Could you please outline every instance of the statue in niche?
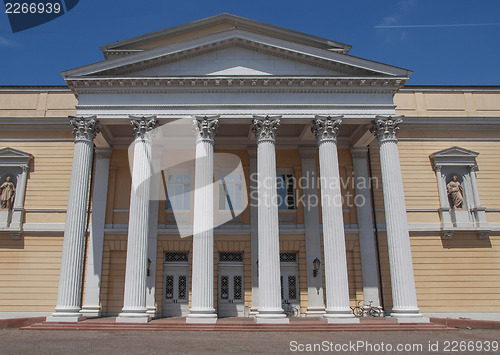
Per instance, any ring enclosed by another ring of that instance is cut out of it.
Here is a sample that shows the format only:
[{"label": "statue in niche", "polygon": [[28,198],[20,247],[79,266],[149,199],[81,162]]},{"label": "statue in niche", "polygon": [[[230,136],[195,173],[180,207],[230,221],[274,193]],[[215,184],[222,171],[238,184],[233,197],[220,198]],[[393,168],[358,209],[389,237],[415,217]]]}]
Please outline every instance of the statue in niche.
[{"label": "statue in niche", "polygon": [[11,176],[7,177],[5,182],[0,186],[1,202],[1,208],[4,209],[11,210],[14,202],[15,192],[15,187],[11,180]]},{"label": "statue in niche", "polygon": [[463,207],[463,188],[458,180],[458,176],[454,175],[451,180],[447,185],[447,191],[448,195],[451,199],[452,204],[452,208],[459,209]]}]

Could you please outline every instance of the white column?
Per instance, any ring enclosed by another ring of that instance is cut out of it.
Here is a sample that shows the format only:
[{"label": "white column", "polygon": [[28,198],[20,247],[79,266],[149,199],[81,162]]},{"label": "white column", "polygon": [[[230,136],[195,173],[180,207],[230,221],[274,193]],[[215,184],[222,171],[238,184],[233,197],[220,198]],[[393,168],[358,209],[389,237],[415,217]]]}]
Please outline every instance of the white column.
[{"label": "white column", "polygon": [[373,220],[370,191],[370,184],[367,155],[368,148],[352,148],[351,151],[353,162],[354,179],[356,196],[355,201],[357,212],[357,221],[359,232],[360,251],[362,271],[364,301],[367,303],[372,300],[374,306],[380,306],[379,291],[379,281]]},{"label": "white column", "polygon": [[257,323],[289,323],[283,311],[281,303],[279,247],[279,229],[277,195],[277,179],[276,170],[275,139],[280,120],[279,117],[262,117],[254,116],[253,130],[256,135],[257,141],[258,205],[258,244],[259,290],[259,306],[256,318]]},{"label": "white column", "polygon": [[197,137],[196,144],[195,179],[193,234],[192,293],[190,313],[186,319],[186,323],[216,323],[217,317],[214,306],[214,265],[213,254],[214,243],[213,239],[214,217],[214,179],[213,170],[214,138],[218,123],[217,115],[212,117],[195,117],[193,122]]},{"label": "white column", "polygon": [[135,133],[132,175],[131,197],[130,199],[127,252],[124,299],[124,306],[116,321],[122,323],[147,323],[151,316],[147,313],[146,300],[147,253],[149,226],[150,193],[152,172],[151,166],[152,142],[151,131],[156,128],[156,118],[147,117],[132,118],[131,123]]},{"label": "white column", "polygon": [[90,235],[87,256],[88,254],[86,275],[85,298],[81,313],[87,316],[98,316],[101,314],[100,297],[102,262],[104,235],[104,231],[106,212],[107,197],[109,170],[110,160],[112,149],[108,148],[97,148],[95,155],[95,171],[92,198],[92,212],[90,228]]},{"label": "white column", "polygon": [[381,172],[383,187],[389,257],[393,304],[391,317],[400,322],[428,322],[428,318],[423,318],[418,309],[413,269],[404,193],[402,176],[397,141],[398,126],[403,120],[399,117],[385,117],[377,116],[372,128],[379,141]]},{"label": "white column", "polygon": [[21,230],[22,223],[24,216],[24,204],[26,188],[27,178],[29,170],[29,165],[24,165],[21,167],[22,171],[18,177],[16,187],[15,198],[13,207],[12,212],[12,217],[11,221],[10,228],[13,229]]},{"label": "white column", "polygon": [[75,143],[66,217],[60,274],[59,288],[56,308],[54,313],[48,317],[46,321],[61,322],[76,322],[85,318],[79,313],[81,306],[81,293],[83,258],[85,238],[86,218],[90,173],[92,161],[93,141],[98,131],[96,118],[82,118],[78,117],[70,121],[74,128]]},{"label": "white column", "polygon": [[258,267],[258,207],[257,172],[257,152],[254,146],[248,149],[250,172],[250,196],[249,201],[250,201],[251,245],[251,262],[252,294],[252,306],[250,312],[251,316],[258,313],[259,298]]},{"label": "white column", "polygon": [[350,310],[346,253],[341,193],[337,147],[337,135],[339,127],[342,121],[341,117],[326,117],[316,116],[312,129],[318,139],[320,170],[322,215],[326,295],[327,301],[326,313],[322,319],[329,323],[356,323],[360,320],[355,318]]},{"label": "white column", "polygon": [[317,147],[306,148],[302,147],[300,151],[302,167],[302,177],[304,182],[302,188],[304,207],[304,221],[305,227],[306,249],[307,282],[308,292],[308,304],[306,316],[321,316],[325,314],[325,309],[323,293],[323,274],[321,266],[317,273],[315,273],[313,263],[315,259],[322,260],[321,247],[319,217],[319,193],[317,184],[316,159]]},{"label": "white column", "polygon": [[481,205],[479,193],[477,184],[476,171],[476,165],[469,165],[468,167],[473,194],[474,208],[476,215],[478,227],[483,228],[487,228],[488,226],[486,219],[486,213],[485,215],[486,208]]}]

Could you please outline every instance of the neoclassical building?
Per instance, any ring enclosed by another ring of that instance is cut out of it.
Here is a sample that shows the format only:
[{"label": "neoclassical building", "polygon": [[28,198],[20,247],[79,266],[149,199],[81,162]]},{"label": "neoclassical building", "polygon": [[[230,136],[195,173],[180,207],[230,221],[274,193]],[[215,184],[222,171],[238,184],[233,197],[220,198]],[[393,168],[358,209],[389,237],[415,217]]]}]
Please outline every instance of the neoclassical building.
[{"label": "neoclassical building", "polygon": [[209,18],[102,46],[103,61],[62,72],[68,87],[0,87],[0,185],[2,206],[0,218],[0,316],[9,317],[44,314],[48,321],[73,322],[92,316],[116,316],[116,322],[147,322],[153,317],[186,317],[187,323],[212,323],[223,317],[254,317],[258,323],[288,323],[284,308],[295,307],[302,316],[320,317],[331,324],[357,322],[350,309],[360,301],[380,305],[391,319],[401,322],[427,322],[430,315],[463,316],[481,319],[500,319],[500,187],[500,87],[459,87],[405,86],[412,71],[349,55],[349,45],[223,13]]}]

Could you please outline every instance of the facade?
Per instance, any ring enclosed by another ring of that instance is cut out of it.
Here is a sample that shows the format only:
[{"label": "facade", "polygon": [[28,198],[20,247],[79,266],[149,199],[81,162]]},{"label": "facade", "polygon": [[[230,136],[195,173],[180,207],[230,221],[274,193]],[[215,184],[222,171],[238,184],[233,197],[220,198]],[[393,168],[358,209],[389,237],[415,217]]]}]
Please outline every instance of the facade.
[{"label": "facade", "polygon": [[382,306],[387,315],[400,322],[426,322],[429,315],[465,316],[481,319],[500,319],[500,222],[500,133],[500,87],[405,87],[411,71],[351,56],[348,45],[222,13],[218,16],[100,47],[106,60],[63,72],[68,87],[0,87],[0,185],[2,201],[0,223],[0,314],[4,317],[46,314],[51,321],[74,322],[89,316],[115,315],[118,322],[146,322],[152,317],[185,316],[188,323],[210,323],[221,317],[250,316],[263,323],[287,323],[283,308],[296,307],[302,316],[315,316],[334,323],[356,322],[349,309],[360,301]]}]

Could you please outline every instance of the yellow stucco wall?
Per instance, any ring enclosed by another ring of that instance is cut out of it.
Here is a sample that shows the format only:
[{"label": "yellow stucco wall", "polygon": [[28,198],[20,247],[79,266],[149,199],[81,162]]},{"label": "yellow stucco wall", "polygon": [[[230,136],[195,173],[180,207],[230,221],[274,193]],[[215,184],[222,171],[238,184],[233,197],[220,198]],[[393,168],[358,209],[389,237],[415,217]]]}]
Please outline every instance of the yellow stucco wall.
[{"label": "yellow stucco wall", "polygon": [[[500,312],[500,307],[491,301],[500,298],[500,288],[495,286],[500,282],[500,235],[494,234],[485,240],[479,240],[475,234],[456,233],[451,240],[442,240],[437,233],[425,235],[410,233],[419,306],[423,312]],[[405,130],[403,124],[400,134],[399,147],[407,208],[413,210],[436,210],[408,212],[409,223],[439,223],[437,186],[435,174],[429,160],[429,154],[449,147],[457,146],[479,152],[477,179],[482,205],[489,209],[500,209],[500,186],[497,182],[500,175],[500,144],[497,131],[477,130]],[[46,234],[26,232],[21,240],[13,240],[8,232],[0,233],[0,311],[52,311],[56,303],[63,233]],[[25,206],[27,223],[64,223],[73,151],[73,139],[69,130],[12,130],[0,132],[0,148],[9,147],[33,154],[34,159],[27,183]],[[397,113],[412,117],[500,117],[500,93],[472,92],[403,91],[395,95]],[[51,118],[75,114],[74,107],[76,100],[71,92],[42,92],[10,93],[0,92],[0,117],[11,118],[15,122],[16,117]],[[108,313],[118,313],[123,305],[123,288],[126,248],[126,235],[107,234],[104,245],[103,272],[101,295],[103,310]],[[119,210],[128,210],[130,195],[130,176],[126,149],[114,149],[111,161],[106,224],[128,224],[128,213]],[[352,305],[363,297],[358,237],[349,233],[346,237],[350,299]],[[243,251],[245,255],[245,300],[251,306],[250,248],[249,237],[239,236],[216,236],[214,257],[220,251]],[[163,282],[163,251],[191,251],[191,239],[160,235],[158,241],[156,292],[158,309],[161,313]],[[305,312],[307,301],[304,235],[281,235],[280,251],[295,251],[299,253],[301,310]],[[378,188],[374,188],[377,222],[384,223],[383,196],[377,142],[370,144],[373,174],[379,179]],[[279,149],[277,153],[278,169],[292,169],[296,177],[300,177],[301,171],[300,155],[293,149]],[[386,306],[391,305],[390,280],[385,234],[380,233],[383,284]],[[349,149],[339,149],[340,175],[345,179],[353,173]],[[223,150],[240,155],[247,176],[249,171],[248,155],[245,150]],[[352,208],[343,214],[345,224],[356,224],[356,210]],[[487,210],[487,222],[500,223],[500,212]],[[165,203],[161,202],[159,222],[166,223]],[[300,206],[294,213],[297,223],[303,223],[303,211]],[[249,223],[249,212],[247,208],[240,223]],[[217,279],[214,279],[214,289],[217,297]],[[58,210],[53,212],[32,210]]]}]

